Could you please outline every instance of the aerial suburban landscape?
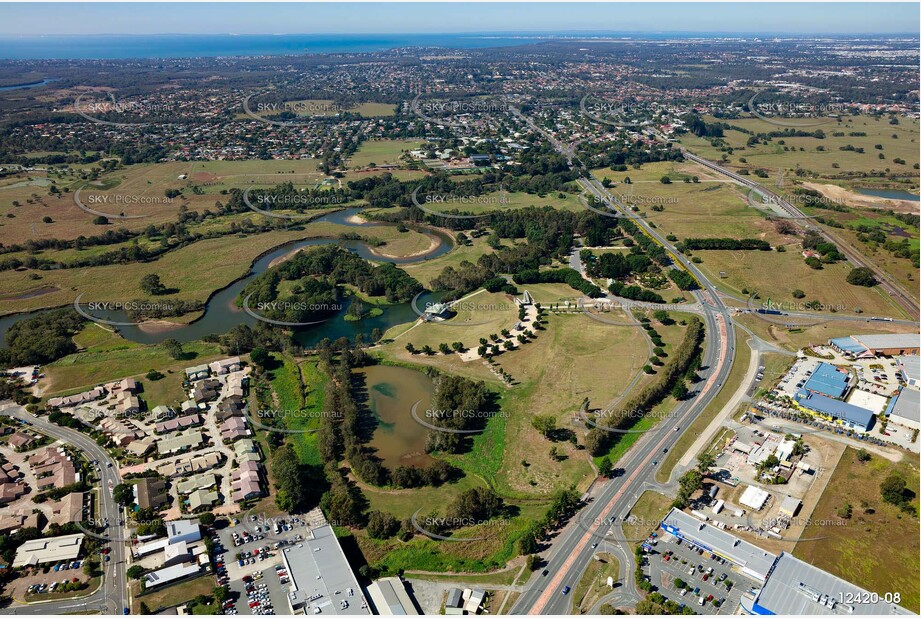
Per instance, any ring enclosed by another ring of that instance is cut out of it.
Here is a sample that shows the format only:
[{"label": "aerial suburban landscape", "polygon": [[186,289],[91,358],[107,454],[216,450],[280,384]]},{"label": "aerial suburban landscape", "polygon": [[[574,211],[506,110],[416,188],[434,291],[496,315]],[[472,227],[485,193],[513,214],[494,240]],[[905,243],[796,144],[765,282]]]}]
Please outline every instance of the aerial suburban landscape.
[{"label": "aerial suburban landscape", "polygon": [[919,353],[919,52],[919,3],[794,5],[766,4],[107,4],[0,4],[0,516],[0,614],[209,615],[610,615],[912,615],[921,610],[921,357]]}]

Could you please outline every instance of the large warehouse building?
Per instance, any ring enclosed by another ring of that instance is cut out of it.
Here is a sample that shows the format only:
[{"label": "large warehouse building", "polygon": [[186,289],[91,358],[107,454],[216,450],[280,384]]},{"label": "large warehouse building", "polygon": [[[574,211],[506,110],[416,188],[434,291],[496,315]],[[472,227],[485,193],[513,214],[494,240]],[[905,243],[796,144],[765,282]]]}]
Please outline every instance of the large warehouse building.
[{"label": "large warehouse building", "polygon": [[836,421],[846,428],[867,432],[873,424],[874,418],[872,411],[835,399],[816,393],[800,390],[795,396],[796,405],[804,411],[822,416]]},{"label": "large warehouse building", "polygon": [[849,357],[860,358],[879,356],[919,355],[919,335],[915,334],[894,334],[854,335],[831,339],[828,343],[832,348]]},{"label": "large warehouse building", "polygon": [[327,524],[312,530],[312,536],[295,546],[284,549],[282,554],[285,567],[291,577],[291,586],[288,594],[291,614],[302,614],[370,615],[370,609],[349,563],[331,527]]},{"label": "large warehouse building", "polygon": [[852,614],[863,615],[912,615],[908,610],[883,598],[878,599],[859,587],[796,558],[783,551],[771,568],[764,586],[755,595],[753,599],[742,597],[742,607],[749,613],[759,615],[831,615],[844,616]]},{"label": "large warehouse building", "polygon": [[775,560],[776,556],[746,541],[740,539],[714,526],[704,522],[678,509],[673,509],[660,524],[663,530],[690,544],[716,554],[738,566],[742,572],[759,581],[764,581]]}]

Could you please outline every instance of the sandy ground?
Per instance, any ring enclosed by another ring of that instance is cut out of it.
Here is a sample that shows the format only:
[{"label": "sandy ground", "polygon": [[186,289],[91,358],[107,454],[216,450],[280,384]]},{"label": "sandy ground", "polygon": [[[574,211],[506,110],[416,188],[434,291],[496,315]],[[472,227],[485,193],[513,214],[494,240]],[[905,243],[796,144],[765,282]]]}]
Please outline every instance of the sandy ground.
[{"label": "sandy ground", "polygon": [[404,255],[395,255],[389,254],[385,251],[381,251],[376,248],[369,247],[370,252],[375,255],[387,258],[401,259],[425,256],[435,251],[440,245],[440,240],[436,237],[429,237],[430,241],[429,246],[426,248],[410,254]]},{"label": "sandy ground", "polygon": [[138,329],[145,333],[154,334],[178,329],[188,325],[186,324],[170,322],[165,320],[149,320],[138,324]]},{"label": "sandy ground", "polygon": [[917,212],[918,204],[909,200],[894,200],[860,194],[832,184],[803,183],[803,187],[819,191],[829,198],[836,201],[842,201],[848,206],[859,208],[890,208],[895,211],[910,212]]}]

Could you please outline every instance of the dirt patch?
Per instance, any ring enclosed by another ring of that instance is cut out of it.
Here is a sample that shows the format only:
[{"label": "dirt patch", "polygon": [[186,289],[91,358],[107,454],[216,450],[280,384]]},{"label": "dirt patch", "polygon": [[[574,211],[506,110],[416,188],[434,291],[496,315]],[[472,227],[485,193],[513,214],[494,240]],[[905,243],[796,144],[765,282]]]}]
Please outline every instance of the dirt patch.
[{"label": "dirt patch", "polygon": [[222,177],[216,174],[208,172],[195,172],[192,176],[192,180],[200,182],[211,182],[220,180]]},{"label": "dirt patch", "polygon": [[838,203],[843,203],[848,206],[860,209],[883,208],[889,208],[897,212],[916,212],[918,203],[907,200],[890,199],[862,194],[833,184],[803,183],[804,187],[821,192],[825,196]]}]

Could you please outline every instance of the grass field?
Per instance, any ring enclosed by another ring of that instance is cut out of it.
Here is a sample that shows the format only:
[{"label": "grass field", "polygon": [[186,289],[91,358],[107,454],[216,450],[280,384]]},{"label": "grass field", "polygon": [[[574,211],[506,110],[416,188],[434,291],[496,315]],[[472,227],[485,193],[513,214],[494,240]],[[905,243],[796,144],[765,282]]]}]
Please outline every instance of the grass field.
[{"label": "grass field", "polygon": [[358,150],[348,161],[349,168],[363,168],[373,164],[378,165],[398,165],[401,157],[405,152],[419,148],[424,142],[417,140],[397,140],[386,139],[382,140],[370,140],[363,143]]},{"label": "grass field", "polygon": [[161,608],[165,608],[189,602],[199,595],[210,597],[213,593],[215,582],[211,576],[204,576],[173,585],[167,586],[160,590],[151,591],[140,596],[133,595],[134,607],[133,614],[140,614],[140,602],[144,603],[154,612]]},{"label": "grass field", "polygon": [[[403,269],[426,286],[430,285],[431,280],[438,276],[446,266],[452,266],[456,268],[461,262],[466,261],[476,264],[480,256],[495,251],[487,244],[485,235],[471,240],[471,246],[457,244],[454,250],[439,257],[412,264],[403,265]],[[505,241],[503,245],[510,245],[510,241]]]},{"label": "grass field", "polygon": [[587,613],[599,599],[612,590],[607,584],[607,578],[611,577],[617,582],[620,569],[618,559],[609,552],[598,552],[596,555],[597,559],[591,561],[586,568],[572,592],[574,606],[582,613]]},{"label": "grass field", "polygon": [[[887,593],[900,593],[902,600],[900,604],[916,613],[919,609],[919,582],[917,576],[919,568],[919,521],[917,515],[908,515],[880,498],[880,483],[891,473],[899,473],[906,479],[908,487],[917,490],[920,481],[917,456],[897,464],[874,455],[869,462],[860,463],[855,449],[847,447],[812,515],[813,525],[805,531],[804,538],[825,537],[819,540],[798,543],[793,551],[795,556],[880,595]],[[853,511],[851,519],[841,519],[837,511],[845,504],[851,504]],[[912,501],[917,513],[918,501],[916,493]],[[842,525],[821,525],[823,522],[836,522]]]},{"label": "grass field", "polygon": [[[82,180],[76,170],[23,173],[0,181],[0,241],[9,244],[29,238],[73,239],[81,235],[89,236],[101,234],[111,227],[92,224],[95,216],[82,210],[74,203],[73,193],[82,187],[79,200],[89,208],[114,215],[144,215],[143,218],[112,220],[112,224],[129,229],[137,229],[174,220],[183,205],[189,210],[214,209],[215,201],[228,201],[220,192],[231,188],[272,187],[286,181],[304,187],[316,187],[325,176],[316,169],[316,161],[311,159],[296,160],[266,160],[174,162],[132,165],[103,174],[95,181]],[[182,196],[167,200],[164,192],[171,189],[182,190]],[[52,181],[63,191],[55,196],[49,193]],[[52,218],[52,223],[41,222],[45,216]],[[196,186],[201,193],[192,192]]]},{"label": "grass field", "polygon": [[877,287],[869,288],[848,284],[845,279],[852,268],[846,263],[825,264],[821,270],[814,270],[808,266],[800,252],[791,249],[783,253],[772,251],[694,251],[695,255],[703,260],[698,266],[716,286],[742,298],[747,298],[749,294],[757,292],[763,301],[769,299],[791,302],[795,300],[792,293],[796,288],[804,291],[806,295],[802,302],[817,300],[825,306],[837,308],[844,315],[857,315],[855,309],[861,309],[864,315],[907,317],[891,298]]},{"label": "grass field", "polygon": [[473,215],[496,211],[504,211],[532,207],[542,207],[549,206],[559,210],[577,211],[585,210],[577,194],[554,192],[544,195],[531,194],[523,192],[496,191],[469,199],[470,203],[453,201],[425,203],[420,191],[420,201],[429,211],[438,212],[456,210]]},{"label": "grass field", "polygon": [[625,540],[638,542],[644,539],[658,528],[658,524],[670,510],[673,499],[658,492],[650,490],[645,490],[631,509],[628,519],[629,523],[622,524]]},{"label": "grass field", "polygon": [[[911,167],[919,161],[918,143],[919,121],[902,117],[897,125],[890,125],[887,117],[882,119],[861,115],[810,127],[802,127],[806,131],[823,130],[826,138],[804,137],[775,138],[766,145],[747,146],[748,134],[733,130],[726,131],[725,141],[733,148],[733,154],[728,154],[730,168],[764,168],[775,172],[779,169],[790,170],[800,167],[827,176],[837,174],[842,170],[867,172],[889,168],[892,172],[908,174],[917,178],[918,172]],[[725,152],[712,146],[709,140],[690,135],[682,135],[678,142],[702,157],[719,160]],[[797,127],[779,126],[757,118],[727,120],[728,124],[759,132],[767,132]],[[839,150],[848,145],[864,149],[863,153]],[[903,165],[892,162],[897,157],[907,162]],[[866,136],[850,136],[855,132],[866,133]],[[883,150],[876,150],[876,144],[883,145]],[[709,122],[716,121],[711,117],[704,117]],[[885,158],[881,160],[878,156],[881,151]],[[746,159],[746,163],[740,162],[740,158]],[[841,137],[834,133],[844,133]]]},{"label": "grass field", "polygon": [[[141,395],[151,408],[159,404],[168,402],[155,399],[159,393],[167,394],[170,403],[174,399],[177,375],[180,384],[183,369],[194,364],[206,363],[221,357],[220,350],[217,345],[198,342],[193,342],[182,345],[187,358],[178,361],[171,358],[162,346],[137,344],[126,340],[91,323],[73,338],[81,350],[44,367],[45,376],[39,383],[45,394],[68,392],[91,387],[102,382],[115,380],[125,377],[135,377],[145,385],[145,392]],[[148,381],[144,376],[152,368],[168,376],[157,382]]]}]

